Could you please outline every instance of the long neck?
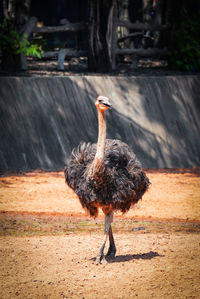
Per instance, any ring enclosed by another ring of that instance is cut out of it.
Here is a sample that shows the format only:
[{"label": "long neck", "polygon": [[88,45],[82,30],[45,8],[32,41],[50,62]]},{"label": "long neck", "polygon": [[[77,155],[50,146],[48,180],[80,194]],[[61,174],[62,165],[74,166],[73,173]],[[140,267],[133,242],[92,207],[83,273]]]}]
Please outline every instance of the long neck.
[{"label": "long neck", "polygon": [[96,158],[102,161],[103,161],[104,157],[104,153],[106,140],[106,122],[105,115],[104,111],[102,111],[98,109],[98,123],[99,127],[98,136],[97,147],[97,151],[95,156],[95,160]]},{"label": "long neck", "polygon": [[95,176],[98,177],[101,175],[102,167],[103,163],[105,146],[106,140],[106,124],[105,115],[103,111],[98,110],[98,118],[99,128],[97,146],[97,150],[93,161],[90,167],[88,174],[88,178],[94,178]]}]

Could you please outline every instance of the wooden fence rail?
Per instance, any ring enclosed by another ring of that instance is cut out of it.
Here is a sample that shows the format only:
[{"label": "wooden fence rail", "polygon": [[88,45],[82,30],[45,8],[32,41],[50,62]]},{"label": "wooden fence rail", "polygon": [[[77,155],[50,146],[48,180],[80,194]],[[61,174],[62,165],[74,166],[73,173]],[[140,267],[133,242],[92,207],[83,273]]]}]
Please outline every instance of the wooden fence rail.
[{"label": "wooden fence rail", "polygon": [[[116,69],[116,59],[117,55],[131,55],[135,56],[135,60],[136,60],[135,66],[137,65],[137,61],[138,57],[146,57],[163,56],[167,56],[168,54],[168,49],[166,48],[148,48],[146,49],[142,48],[138,49],[134,48],[124,49],[126,48],[120,49],[118,46],[118,42],[126,39],[126,37],[118,38],[116,33],[118,27],[125,27],[132,30],[149,31],[166,31],[170,28],[169,24],[163,25],[159,24],[145,23],[133,23],[126,21],[119,20],[116,18],[116,14],[115,13],[113,24],[112,46],[112,51],[111,55],[112,59],[112,69]],[[132,37],[130,33],[127,37]]]},{"label": "wooden fence rail", "polygon": [[[30,37],[31,33],[40,33],[42,34],[47,33],[45,34],[60,32],[76,32],[84,30],[87,30],[88,26],[88,23],[68,23],[64,25],[60,26],[46,26],[38,27],[36,26],[37,22],[37,18],[32,16],[24,27],[24,29],[22,33],[23,36],[25,34]],[[45,58],[56,57],[58,58],[58,69],[60,70],[64,70],[64,63],[65,57],[74,57],[87,56],[87,51],[78,50],[62,48],[58,51],[48,51],[43,53],[43,57]],[[25,70],[27,69],[27,65],[26,58],[24,54],[21,54],[21,67],[24,71]]]},{"label": "wooden fence rail", "polygon": [[152,48],[142,49],[144,48],[138,49],[133,48],[129,49],[116,49],[115,51],[115,55],[120,55],[118,54],[125,55],[134,55],[142,57],[160,56],[166,56],[168,53],[168,49],[166,48],[162,49],[156,48]]},{"label": "wooden fence rail", "polygon": [[[60,26],[51,26],[35,27],[33,30],[34,33],[45,33],[50,34],[48,33],[65,32],[76,32],[84,30],[87,30],[89,24],[85,23],[70,23],[68,22],[67,24]],[[58,69],[60,70],[64,70],[64,63],[65,57],[74,57],[87,56],[87,51],[72,49],[61,48],[59,51],[51,51],[50,53],[46,52],[44,54],[45,57],[52,57],[53,55],[58,57]]]},{"label": "wooden fence rail", "polygon": [[68,23],[68,24],[60,26],[51,26],[35,27],[33,30],[33,32],[38,33],[47,33],[64,32],[75,32],[85,30],[88,28],[88,24],[86,23]]},{"label": "wooden fence rail", "polygon": [[[134,48],[124,49],[126,48],[120,49],[118,46],[118,42],[130,37],[131,34],[126,37],[118,38],[117,35],[117,27],[125,27],[132,30],[138,30],[142,31],[141,33],[145,31],[165,31],[169,30],[170,26],[168,24],[164,25],[159,24],[137,23],[132,23],[127,21],[123,21],[116,18],[116,13],[113,19],[112,33],[111,44],[111,59],[112,69],[116,69],[116,61],[117,55],[134,55],[136,60],[140,57],[167,56],[168,52],[167,48],[161,48],[163,49],[155,48],[146,48],[148,49],[140,48],[138,49]],[[37,20],[35,17],[31,17],[25,26],[24,31],[28,36],[32,33],[38,33],[45,34],[60,32],[76,32],[90,29],[89,28],[89,24],[85,22],[86,23],[71,23],[67,21],[67,23],[63,25],[57,26],[48,26],[38,27],[36,26]],[[72,49],[63,48],[58,51],[44,52],[44,58],[53,57],[58,57],[58,70],[64,70],[64,63],[65,57],[75,57],[86,56],[88,55],[87,51]],[[23,66],[23,69],[27,69],[27,65],[25,55],[22,54],[21,57],[22,57],[21,61]]]},{"label": "wooden fence rail", "polygon": [[146,23],[133,23],[126,21],[116,20],[115,23],[115,27],[119,27],[118,26],[122,27],[126,27],[133,30],[142,30],[159,31],[164,31],[169,29],[170,27],[167,23],[167,25],[156,24]]}]

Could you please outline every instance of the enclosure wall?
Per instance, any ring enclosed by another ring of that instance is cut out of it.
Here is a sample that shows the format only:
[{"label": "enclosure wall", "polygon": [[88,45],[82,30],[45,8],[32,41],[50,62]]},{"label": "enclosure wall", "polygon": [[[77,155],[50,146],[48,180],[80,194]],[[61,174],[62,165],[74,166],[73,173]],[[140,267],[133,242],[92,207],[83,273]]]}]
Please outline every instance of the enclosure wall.
[{"label": "enclosure wall", "polygon": [[25,77],[0,77],[0,171],[44,169],[51,170],[63,169],[72,150],[82,140],[89,142],[97,142],[97,114],[94,102],[98,94],[108,96],[112,102],[112,110],[107,112],[108,132],[108,138],[119,139],[128,143],[135,152],[145,168],[158,168],[191,167],[200,165],[200,77],[196,76],[160,77],[132,77],[88,76],[73,76],[69,77]]}]

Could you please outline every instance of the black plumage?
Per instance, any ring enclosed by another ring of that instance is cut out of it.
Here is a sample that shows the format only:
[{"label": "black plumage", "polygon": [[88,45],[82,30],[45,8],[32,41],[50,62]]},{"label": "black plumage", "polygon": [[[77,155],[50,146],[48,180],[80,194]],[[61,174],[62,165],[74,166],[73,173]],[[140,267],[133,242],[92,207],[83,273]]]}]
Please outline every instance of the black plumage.
[{"label": "black plumage", "polygon": [[77,148],[73,150],[71,156],[65,169],[65,175],[66,181],[70,188],[72,188],[78,196],[82,205],[82,207],[87,209],[91,216],[97,216],[99,207],[108,206],[114,211],[118,210],[122,212],[127,212],[132,205],[138,202],[149,186],[149,180],[141,167],[140,163],[133,152],[128,145],[118,140],[106,139],[104,162],[98,174],[94,177],[88,178],[88,173],[95,156],[97,149],[96,144],[85,143],[81,143]]}]

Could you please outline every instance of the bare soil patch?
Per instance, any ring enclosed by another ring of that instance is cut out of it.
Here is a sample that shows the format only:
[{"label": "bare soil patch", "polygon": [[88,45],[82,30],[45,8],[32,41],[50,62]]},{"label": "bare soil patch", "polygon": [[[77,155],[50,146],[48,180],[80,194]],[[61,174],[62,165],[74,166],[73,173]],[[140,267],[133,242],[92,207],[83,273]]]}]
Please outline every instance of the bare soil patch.
[{"label": "bare soil patch", "polygon": [[96,266],[94,260],[102,241],[104,221],[102,213],[98,219],[91,219],[86,215],[74,193],[65,185],[63,172],[48,173],[44,172],[39,172],[17,175],[11,174],[0,177],[0,285],[1,293],[0,298],[152,298],[199,298],[200,290],[200,196],[200,183],[199,168],[191,169],[148,171],[152,186],[135,208],[124,215],[119,214],[115,216],[113,227],[117,248],[116,258],[106,264]]},{"label": "bare soil patch", "polygon": [[[58,70],[58,62],[56,57],[49,59],[39,59],[31,57],[27,57],[27,62],[28,70],[24,71],[13,72],[3,71],[0,66],[0,76],[12,76],[35,77],[40,76],[44,77],[55,76],[85,76],[89,75],[102,76],[103,73],[94,73],[89,71],[88,68],[87,57],[74,58],[68,59],[64,61],[64,70]],[[175,76],[194,75],[199,75],[199,72],[189,71],[181,71],[173,70],[168,67],[168,63],[166,59],[150,58],[141,58],[139,61],[138,68],[133,68],[131,65],[131,60],[128,61],[119,63],[117,69],[110,72],[105,75],[108,76],[167,76],[171,75]]]}]

